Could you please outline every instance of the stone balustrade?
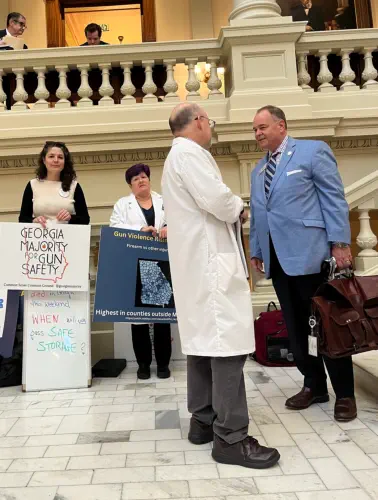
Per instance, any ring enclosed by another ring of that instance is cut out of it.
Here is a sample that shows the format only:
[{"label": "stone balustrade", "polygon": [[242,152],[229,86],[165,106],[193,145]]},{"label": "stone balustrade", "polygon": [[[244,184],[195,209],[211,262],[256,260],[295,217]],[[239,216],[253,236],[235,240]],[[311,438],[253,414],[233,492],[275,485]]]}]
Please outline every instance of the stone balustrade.
[{"label": "stone balustrade", "polygon": [[304,91],[311,93],[315,91],[322,94],[333,93],[337,91],[350,92],[357,92],[361,90],[378,90],[377,78],[378,56],[378,29],[364,29],[362,30],[334,31],[307,33],[303,34],[296,45],[298,76],[298,83]]},{"label": "stone balustrade", "polygon": [[[262,88],[278,88],[278,79],[267,66],[262,69],[254,66],[259,58],[267,64],[261,43],[266,41],[271,45],[277,44],[281,36],[286,44],[289,31],[295,49],[297,72],[296,76],[294,54],[286,47],[284,60],[286,79],[281,83],[300,99],[290,82],[297,78],[298,84],[305,94],[333,95],[336,91],[355,93],[353,98],[362,90],[374,91],[378,89],[378,29],[372,29],[305,33],[303,23],[291,23],[282,18],[276,28],[277,34],[274,40],[265,32],[259,38],[253,30],[244,26],[222,28],[221,35],[217,39],[146,43],[142,44],[40,49],[24,51],[0,51],[0,111],[6,110],[6,102],[13,111],[22,111],[30,108],[38,111],[51,108],[63,109],[72,107],[87,108],[96,105],[103,106],[143,104],[153,104],[159,102],[197,101],[205,98],[209,100],[231,98],[241,92],[256,100],[255,91],[260,94]],[[241,44],[255,57],[255,61],[236,51]],[[309,104],[316,109],[316,103],[304,100],[301,105]],[[201,81],[206,88],[206,95],[200,93]],[[200,64],[206,64],[206,71],[202,71]],[[263,72],[260,78],[255,72],[259,70]],[[220,77],[226,71],[224,83]],[[345,105],[340,105],[340,109],[345,109]],[[235,50],[230,50],[231,44]]]},{"label": "stone balustrade", "polygon": [[[123,46],[106,46],[59,48],[16,52],[4,51],[0,53],[0,111],[6,110],[7,95],[13,111],[20,111],[29,109],[38,110],[53,108],[64,109],[74,106],[87,108],[97,104],[101,106],[126,105],[138,103],[175,102],[180,100],[178,90],[189,101],[201,100],[199,73],[201,69],[198,63],[205,63],[207,68],[205,80],[207,87],[207,99],[212,100],[226,97],[220,90],[222,82],[218,75],[218,68],[224,65],[225,59],[217,40],[194,41],[140,44]],[[175,69],[178,64],[187,66],[186,76],[178,82],[175,76]]]}]

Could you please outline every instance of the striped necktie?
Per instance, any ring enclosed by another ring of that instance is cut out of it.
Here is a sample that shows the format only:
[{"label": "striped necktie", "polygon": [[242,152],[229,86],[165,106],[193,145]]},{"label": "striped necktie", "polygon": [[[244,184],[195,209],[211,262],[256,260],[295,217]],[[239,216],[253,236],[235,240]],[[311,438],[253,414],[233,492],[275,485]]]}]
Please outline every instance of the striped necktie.
[{"label": "striped necktie", "polygon": [[277,165],[277,158],[279,154],[279,152],[275,152],[277,153],[272,154],[266,166],[265,175],[265,193],[267,198],[268,198],[272,181],[276,171]]}]

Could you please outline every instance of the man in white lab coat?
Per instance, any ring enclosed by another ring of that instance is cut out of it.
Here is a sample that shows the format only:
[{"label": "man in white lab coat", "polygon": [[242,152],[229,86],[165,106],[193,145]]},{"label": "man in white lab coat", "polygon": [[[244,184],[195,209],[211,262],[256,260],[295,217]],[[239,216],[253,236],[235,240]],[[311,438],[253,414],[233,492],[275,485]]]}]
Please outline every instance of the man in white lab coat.
[{"label": "man in white lab coat", "polygon": [[194,103],[182,103],[175,108],[170,119],[170,127],[175,137],[172,148],[165,163],[162,184],[164,206],[168,227],[168,247],[182,349],[187,356],[188,384],[188,408],[192,415],[188,439],[196,445],[214,441],[212,456],[218,462],[239,465],[252,468],[266,468],[274,465],[281,458],[277,450],[260,446],[258,442],[247,434],[249,421],[243,372],[247,354],[253,350],[253,322],[249,284],[246,275],[246,265],[241,243],[240,220],[243,216],[243,200],[233,194],[223,182],[219,168],[209,152],[214,121],[208,118],[206,111]]}]

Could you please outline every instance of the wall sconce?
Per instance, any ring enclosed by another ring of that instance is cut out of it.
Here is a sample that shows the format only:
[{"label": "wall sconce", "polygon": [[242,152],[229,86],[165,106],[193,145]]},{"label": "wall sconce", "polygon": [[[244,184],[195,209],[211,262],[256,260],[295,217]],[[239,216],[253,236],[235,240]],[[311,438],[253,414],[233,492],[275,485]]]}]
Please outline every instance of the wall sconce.
[{"label": "wall sconce", "polygon": [[[197,63],[195,67],[195,71],[197,78],[201,83],[205,83],[207,84],[210,78],[210,68],[211,68],[210,64],[206,63]],[[217,68],[219,78],[223,79],[222,78],[225,72],[225,68],[223,67],[218,67],[218,70]]]}]

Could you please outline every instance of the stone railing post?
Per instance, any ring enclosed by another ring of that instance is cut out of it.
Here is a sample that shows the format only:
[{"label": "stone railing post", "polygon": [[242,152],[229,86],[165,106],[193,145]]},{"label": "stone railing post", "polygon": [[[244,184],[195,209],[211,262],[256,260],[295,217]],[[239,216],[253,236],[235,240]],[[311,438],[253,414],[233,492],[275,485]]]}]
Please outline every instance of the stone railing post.
[{"label": "stone railing post", "polygon": [[13,97],[16,103],[12,107],[12,111],[21,111],[27,109],[26,100],[28,99],[28,95],[25,90],[24,83],[24,78],[25,70],[17,68],[18,69],[12,69],[12,71],[16,76],[16,88],[13,94]]},{"label": "stone railing post", "polygon": [[59,100],[55,105],[56,108],[70,108],[71,106],[69,99],[71,95],[71,92],[67,84],[67,72],[69,68],[66,64],[62,66],[57,66],[55,70],[59,72],[59,86],[57,90],[56,94]]},{"label": "stone railing post", "polygon": [[3,89],[3,75],[5,74],[4,70],[0,69],[0,112],[2,111],[6,111],[6,104],[5,106],[6,101],[6,97],[7,97]]},{"label": "stone railing post", "polygon": [[357,274],[361,274],[378,265],[378,252],[374,249],[377,245],[378,241],[377,235],[373,233],[370,223],[369,211],[378,208],[378,203],[374,198],[367,201],[358,206],[357,210],[359,214],[360,227],[360,231],[356,239],[357,245],[361,250],[355,260],[355,265]]},{"label": "stone railing post", "polygon": [[49,104],[47,100],[50,94],[46,87],[46,76],[45,76],[47,69],[46,67],[35,67],[34,70],[38,76],[38,85],[34,95],[37,100],[32,109],[38,110],[45,109],[49,109]]}]

